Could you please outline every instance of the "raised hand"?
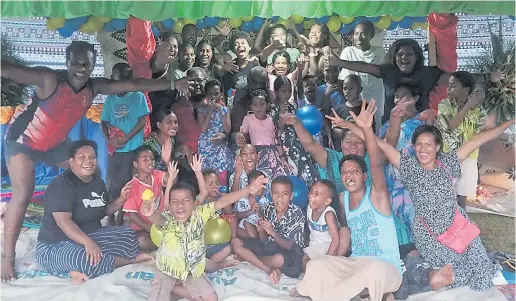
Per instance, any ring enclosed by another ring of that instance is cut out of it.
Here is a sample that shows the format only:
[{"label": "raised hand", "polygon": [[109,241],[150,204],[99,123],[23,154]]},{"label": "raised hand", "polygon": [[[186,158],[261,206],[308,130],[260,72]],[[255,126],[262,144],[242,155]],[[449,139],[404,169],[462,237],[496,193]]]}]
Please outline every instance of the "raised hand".
[{"label": "raised hand", "polygon": [[274,70],[274,66],[271,64],[272,65],[267,65],[266,70],[268,74],[273,74]]},{"label": "raised hand", "polygon": [[225,21],[223,26],[222,27],[216,26],[215,28],[222,36],[227,37],[230,33],[233,28],[233,27],[231,24],[229,19]]},{"label": "raised hand", "polygon": [[265,189],[268,182],[268,181],[267,177],[263,176],[260,176],[252,183],[248,185],[249,193],[251,194],[255,194],[262,189]]},{"label": "raised hand", "polygon": [[132,185],[132,181],[129,181],[129,182],[125,184],[121,190],[120,197],[120,198],[124,200],[124,202],[129,198],[130,192]]},{"label": "raised hand", "polygon": [[175,89],[178,90],[180,92],[187,93],[189,92],[189,88],[193,83],[186,77],[174,81]]},{"label": "raised hand", "polygon": [[242,159],[240,155],[236,157],[235,175],[235,177],[240,175],[244,169],[244,167]]},{"label": "raised hand", "polygon": [[419,115],[418,119],[424,121],[428,124],[430,122],[431,125],[435,119],[435,111],[432,109],[428,109],[424,111]]},{"label": "raised hand", "polygon": [[194,154],[192,157],[192,161],[190,164],[191,167],[194,172],[201,172],[202,170],[202,165],[203,159],[198,154]]},{"label": "raised hand", "polygon": [[331,122],[332,126],[332,127],[345,128],[349,128],[349,126],[351,123],[351,122],[344,119],[339,116],[333,108],[331,109],[332,111],[334,116],[326,115],[324,116]]},{"label": "raised hand", "polygon": [[375,104],[375,100],[371,100],[371,102],[366,106],[366,101],[362,101],[362,107],[359,116],[357,116],[351,111],[349,112],[355,121],[356,125],[362,129],[368,129],[372,127],[374,119],[374,115],[377,109],[376,105]]},{"label": "raised hand", "polygon": [[178,162],[171,162],[167,164],[167,170],[169,174],[168,181],[171,185],[169,186],[172,186],[172,184],[177,177],[179,171],[177,167],[178,166]]},{"label": "raised hand", "polygon": [[162,146],[161,147],[161,157],[164,163],[168,165],[171,161],[172,151],[172,142],[170,137],[166,137],[164,142]]},{"label": "raised hand", "polygon": [[239,131],[236,135],[235,141],[237,145],[241,147],[242,146],[245,144],[246,144],[246,140],[244,130],[243,132],[243,127],[241,126]]},{"label": "raised hand", "polygon": [[468,101],[468,105],[472,108],[473,108],[482,103],[484,103],[483,102],[485,98],[485,91],[474,91],[469,97]]},{"label": "raised hand", "polygon": [[398,118],[402,118],[406,116],[409,112],[408,108],[412,106],[416,103],[417,100],[408,96],[404,96],[391,111],[391,115],[390,116]]},{"label": "raised hand", "polygon": [[234,63],[234,61],[226,61],[222,66],[223,70],[225,70],[225,71],[233,74],[234,73],[239,71],[239,66]]}]

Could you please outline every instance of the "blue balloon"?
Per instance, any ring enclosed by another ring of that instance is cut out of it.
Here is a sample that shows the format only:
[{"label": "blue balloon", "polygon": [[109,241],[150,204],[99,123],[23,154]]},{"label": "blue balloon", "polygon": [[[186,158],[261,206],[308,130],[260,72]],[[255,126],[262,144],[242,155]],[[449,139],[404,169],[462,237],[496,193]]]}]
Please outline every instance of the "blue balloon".
[{"label": "blue balloon", "polygon": [[125,29],[126,27],[127,20],[126,19],[122,19],[114,18],[108,23],[111,23],[111,27],[112,27],[114,31],[121,30]]},{"label": "blue balloon", "polygon": [[297,24],[295,25],[296,27],[297,32],[302,33],[304,29],[302,22],[301,24]]},{"label": "blue balloon", "polygon": [[219,19],[216,17],[206,17],[205,20],[206,27],[212,28],[210,27],[216,27],[218,25]]},{"label": "blue balloon", "polygon": [[420,17],[413,17],[414,22],[420,23],[424,23],[427,22],[427,16],[422,16]]},{"label": "blue balloon", "polygon": [[73,32],[79,30],[80,26],[87,22],[89,17],[87,16],[82,16],[84,17],[79,17],[68,19],[66,21],[63,27],[64,29],[65,27],[67,28]]},{"label": "blue balloon", "polygon": [[219,188],[219,192],[222,193],[228,193],[228,191],[229,191],[227,186],[220,186]]},{"label": "blue balloon", "polygon": [[103,29],[103,30],[107,32],[111,32],[115,31],[115,30],[110,22],[106,23],[105,22]]},{"label": "blue balloon", "polygon": [[263,18],[259,17],[254,17],[254,18],[251,22],[250,20],[252,27],[253,31],[254,31],[258,32],[261,28],[263,25],[265,21]]},{"label": "blue balloon", "polygon": [[368,17],[367,19],[374,24],[379,21],[381,17]]},{"label": "blue balloon", "polygon": [[73,34],[73,32],[75,31],[68,27],[64,27],[57,29],[57,30],[62,37],[67,38],[71,37]]},{"label": "blue balloon", "polygon": [[203,19],[199,19],[198,21],[197,19],[196,26],[198,29],[202,29],[206,28],[205,20]]},{"label": "blue balloon", "polygon": [[168,19],[161,21],[162,25],[167,29],[172,29],[174,25],[175,21],[171,19]]},{"label": "blue balloon", "polygon": [[307,186],[305,182],[300,178],[296,176],[288,176],[288,177],[291,181],[293,185],[293,198],[292,200],[293,204],[294,204],[302,209],[306,208],[308,201],[308,193],[309,191]]},{"label": "blue balloon", "polygon": [[388,30],[392,30],[390,31],[397,29],[398,25],[398,22],[394,22],[394,20],[387,29]]},{"label": "blue balloon", "polygon": [[403,29],[407,29],[411,27],[414,21],[411,17],[405,17],[400,21],[398,23],[399,27]]},{"label": "blue balloon", "polygon": [[323,124],[323,118],[321,113],[315,106],[309,105],[301,108],[297,110],[296,115],[299,119],[308,132],[312,135],[319,133],[322,128]]},{"label": "blue balloon", "polygon": [[353,23],[349,23],[351,24],[342,24],[340,31],[340,33],[346,35],[350,33],[352,31],[353,31],[355,26],[353,26]]},{"label": "blue balloon", "polygon": [[151,30],[152,28],[152,32],[155,38],[158,38],[160,36],[160,32],[158,28],[154,25],[152,25]]},{"label": "blue balloon", "polygon": [[272,18],[271,16],[270,22],[273,23],[277,23],[279,19],[279,16],[273,16]]},{"label": "blue balloon", "polygon": [[361,16],[357,16],[359,17],[355,17],[354,21],[355,25],[362,21],[364,21],[368,19],[367,17]]},{"label": "blue balloon", "polygon": [[515,20],[515,16],[513,14],[512,16],[510,15],[509,14],[509,18],[514,21]]},{"label": "blue balloon", "polygon": [[241,26],[240,27],[241,30],[245,32],[251,32],[253,28],[252,29],[252,25],[251,22],[243,22]]},{"label": "blue balloon", "polygon": [[328,22],[329,18],[328,16],[324,16],[325,17],[316,18],[315,21],[317,24],[326,24]]}]

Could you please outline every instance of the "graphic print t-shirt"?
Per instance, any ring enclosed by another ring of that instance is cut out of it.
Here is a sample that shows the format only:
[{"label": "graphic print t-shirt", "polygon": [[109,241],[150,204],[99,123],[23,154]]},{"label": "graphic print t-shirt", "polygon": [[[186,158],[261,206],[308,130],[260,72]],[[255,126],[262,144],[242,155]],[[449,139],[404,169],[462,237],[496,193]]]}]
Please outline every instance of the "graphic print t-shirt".
[{"label": "graphic print t-shirt", "polygon": [[54,212],[67,212],[72,213],[72,219],[79,227],[84,232],[88,234],[97,231],[102,227],[100,222],[106,215],[106,206],[109,201],[108,194],[103,181],[100,176],[94,175],[93,179],[88,183],[81,181],[71,170],[67,170],[57,177],[47,188],[44,199],[44,214],[41,228],[38,235],[38,241],[45,243],[55,244],[63,241],[70,240],[59,227],[56,222],[53,215]]}]

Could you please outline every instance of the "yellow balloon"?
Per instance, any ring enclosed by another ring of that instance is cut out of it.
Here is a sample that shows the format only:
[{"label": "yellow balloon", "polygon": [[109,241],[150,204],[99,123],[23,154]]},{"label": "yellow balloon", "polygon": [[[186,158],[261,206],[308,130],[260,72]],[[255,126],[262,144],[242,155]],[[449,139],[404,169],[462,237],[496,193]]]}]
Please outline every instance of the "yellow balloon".
[{"label": "yellow balloon", "polygon": [[305,19],[304,18],[304,17],[297,15],[293,15],[289,17],[295,24],[299,24],[303,23]]},{"label": "yellow balloon", "polygon": [[393,21],[397,22],[401,21],[404,17],[403,16],[399,17],[401,16],[392,16],[389,18]]},{"label": "yellow balloon", "polygon": [[178,20],[178,21],[174,23],[173,30],[176,33],[181,33],[184,26],[185,25],[182,20]]},{"label": "yellow balloon", "polygon": [[411,28],[412,30],[416,30],[421,27],[421,23],[415,22],[411,25]]},{"label": "yellow balloon", "polygon": [[290,21],[285,19],[279,18],[276,24],[281,24],[287,27],[289,26]]},{"label": "yellow balloon", "polygon": [[240,18],[234,18],[230,19],[230,24],[235,28],[240,27],[242,24],[242,19]]},{"label": "yellow balloon", "polygon": [[225,24],[226,20],[222,20],[218,22],[217,26],[221,28],[225,26]]},{"label": "yellow balloon", "polygon": [[303,28],[307,30],[311,29],[311,27],[315,24],[315,20],[313,19],[309,19],[311,20],[305,20],[303,23]]},{"label": "yellow balloon", "polygon": [[89,28],[87,23],[86,23],[82,25],[79,30],[84,33],[86,33],[90,34],[96,32],[94,31],[90,28]]},{"label": "yellow balloon", "polygon": [[49,20],[48,18],[46,25],[47,29],[54,30],[58,29],[63,27],[66,21],[66,18],[50,18]]},{"label": "yellow balloon", "polygon": [[344,24],[348,24],[352,23],[355,19],[355,17],[351,17],[341,16],[339,18],[342,23]]},{"label": "yellow balloon", "polygon": [[254,18],[254,16],[245,16],[247,17],[243,17],[241,18],[243,22],[249,22],[253,20]]},{"label": "yellow balloon", "polygon": [[188,19],[184,18],[183,21],[183,23],[184,25],[191,24],[195,25],[197,21],[196,20]]},{"label": "yellow balloon", "polygon": [[386,29],[390,26],[391,22],[391,21],[390,17],[386,16],[382,16],[378,22],[376,22],[376,27],[379,29],[384,30]]},{"label": "yellow balloon", "polygon": [[330,32],[336,32],[341,28],[341,24],[342,25],[340,20],[339,17],[335,16],[331,16],[326,24]]},{"label": "yellow balloon", "polygon": [[160,247],[161,244],[163,239],[163,233],[159,230],[157,228],[155,224],[154,223],[151,227],[150,232],[151,241],[153,242],[156,247]]},{"label": "yellow balloon", "polygon": [[231,240],[231,230],[230,226],[227,221],[221,218],[216,218],[208,221],[205,226],[205,243],[208,245],[227,243]]},{"label": "yellow balloon", "polygon": [[424,22],[426,23],[421,23],[421,28],[425,30],[429,29],[428,28],[428,22]]},{"label": "yellow balloon", "polygon": [[112,20],[112,18],[108,17],[97,17],[98,19],[104,23],[106,23]]},{"label": "yellow balloon", "polygon": [[97,32],[103,29],[104,24],[99,18],[95,17],[90,17],[87,23],[86,24],[89,29],[93,32]]}]

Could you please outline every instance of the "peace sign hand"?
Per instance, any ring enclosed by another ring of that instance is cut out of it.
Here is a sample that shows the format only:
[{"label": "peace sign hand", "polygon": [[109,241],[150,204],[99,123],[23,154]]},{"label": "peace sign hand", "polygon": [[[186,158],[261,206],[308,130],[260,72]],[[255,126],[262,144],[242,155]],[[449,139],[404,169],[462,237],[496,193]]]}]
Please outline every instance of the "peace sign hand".
[{"label": "peace sign hand", "polygon": [[331,111],[332,110],[334,116],[326,115],[324,116],[329,120],[331,121],[332,127],[345,128],[349,128],[350,122],[340,117],[334,109],[332,107]]}]

